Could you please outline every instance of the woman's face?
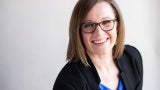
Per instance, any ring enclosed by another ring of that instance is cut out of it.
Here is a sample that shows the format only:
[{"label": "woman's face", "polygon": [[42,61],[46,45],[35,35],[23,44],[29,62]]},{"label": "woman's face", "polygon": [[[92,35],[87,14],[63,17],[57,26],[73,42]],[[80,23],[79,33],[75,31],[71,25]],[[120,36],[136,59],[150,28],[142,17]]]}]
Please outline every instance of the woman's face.
[{"label": "woman's face", "polygon": [[[101,55],[112,54],[112,49],[116,42],[117,34],[117,29],[116,31],[117,23],[117,22],[114,23],[114,27],[113,29],[109,31],[105,31],[101,29],[101,28],[98,24],[94,32],[90,33],[83,32],[83,29],[82,32],[82,38],[88,54],[97,55]],[[115,19],[115,15],[112,8],[108,3],[104,2],[99,2],[101,3],[97,3],[89,12],[83,21],[83,22],[92,23],[97,23],[102,22],[106,20],[113,20]]]}]

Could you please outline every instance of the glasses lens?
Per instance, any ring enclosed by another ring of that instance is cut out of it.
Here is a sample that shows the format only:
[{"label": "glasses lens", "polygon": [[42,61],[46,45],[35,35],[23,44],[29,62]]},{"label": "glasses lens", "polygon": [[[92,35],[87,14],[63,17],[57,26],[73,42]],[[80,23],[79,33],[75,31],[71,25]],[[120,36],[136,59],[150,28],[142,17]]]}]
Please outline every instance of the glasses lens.
[{"label": "glasses lens", "polygon": [[93,32],[95,28],[95,24],[93,23],[85,23],[83,24],[82,25],[82,30],[87,33],[89,33]]},{"label": "glasses lens", "polygon": [[106,20],[102,22],[101,21],[100,25],[103,30],[112,30],[114,26],[114,21],[112,20]]}]

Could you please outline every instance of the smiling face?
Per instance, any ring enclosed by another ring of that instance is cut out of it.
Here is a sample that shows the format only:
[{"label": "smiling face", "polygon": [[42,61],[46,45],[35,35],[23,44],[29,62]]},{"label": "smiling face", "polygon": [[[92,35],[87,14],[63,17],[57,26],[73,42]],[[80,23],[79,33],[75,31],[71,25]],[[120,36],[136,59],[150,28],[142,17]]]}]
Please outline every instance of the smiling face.
[{"label": "smiling face", "polygon": [[[100,26],[98,24],[94,32],[90,33],[87,33],[82,31],[82,36],[83,42],[86,48],[88,54],[93,55],[104,55],[108,54],[112,55],[112,49],[116,42],[117,36],[117,32],[116,27],[117,29],[117,22],[115,22],[114,27],[112,30],[108,31],[106,31],[102,30]],[[115,19],[115,15],[113,10],[111,6],[108,3],[104,2],[100,2],[96,4],[89,12],[83,21],[86,22],[91,23],[89,22],[93,23],[97,23],[102,22],[106,20],[113,20]]]}]

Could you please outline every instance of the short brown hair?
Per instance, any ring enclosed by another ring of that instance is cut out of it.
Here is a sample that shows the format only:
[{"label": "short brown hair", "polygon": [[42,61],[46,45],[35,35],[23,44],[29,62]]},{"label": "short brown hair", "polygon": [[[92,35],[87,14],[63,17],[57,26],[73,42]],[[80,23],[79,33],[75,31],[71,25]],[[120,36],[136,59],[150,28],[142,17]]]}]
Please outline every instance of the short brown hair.
[{"label": "short brown hair", "polygon": [[115,14],[115,16],[118,22],[117,31],[117,39],[116,44],[113,48],[113,57],[114,59],[120,57],[123,52],[124,48],[124,39],[125,33],[124,22],[122,17],[121,12],[118,6],[114,0],[79,0],[75,6],[73,11],[72,14],[70,22],[69,31],[69,41],[67,53],[67,58],[65,58],[69,61],[76,61],[81,60],[85,65],[89,65],[87,61],[87,59],[85,47],[83,43],[81,35],[81,31],[80,27],[83,20],[91,9],[96,3],[102,2],[106,2],[111,5]]}]

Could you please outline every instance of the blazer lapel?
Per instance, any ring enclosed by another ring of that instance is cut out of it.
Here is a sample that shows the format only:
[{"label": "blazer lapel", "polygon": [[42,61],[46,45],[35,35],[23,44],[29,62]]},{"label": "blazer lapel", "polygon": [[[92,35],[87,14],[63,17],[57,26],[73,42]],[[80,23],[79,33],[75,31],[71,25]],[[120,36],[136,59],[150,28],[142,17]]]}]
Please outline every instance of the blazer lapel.
[{"label": "blazer lapel", "polygon": [[120,71],[120,77],[121,77],[124,84],[125,90],[132,90],[132,85],[130,85],[130,83],[129,76],[126,74],[122,65],[122,62],[120,62],[124,59],[120,59],[120,58],[115,61],[117,61],[117,65]]}]

